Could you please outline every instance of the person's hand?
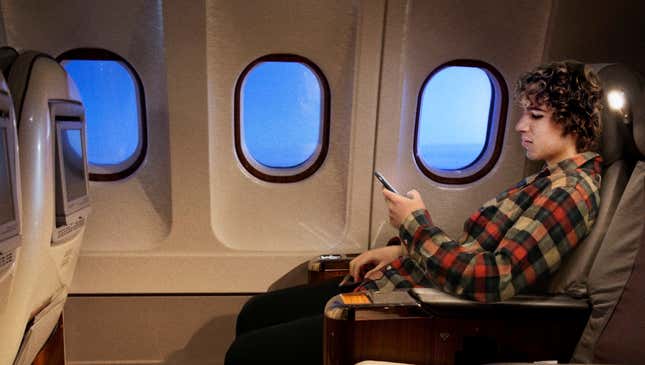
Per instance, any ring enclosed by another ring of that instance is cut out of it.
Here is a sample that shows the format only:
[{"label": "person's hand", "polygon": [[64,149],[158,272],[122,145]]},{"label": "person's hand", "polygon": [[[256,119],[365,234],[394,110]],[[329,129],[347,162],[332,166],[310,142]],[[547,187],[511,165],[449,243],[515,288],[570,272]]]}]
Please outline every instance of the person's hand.
[{"label": "person's hand", "polygon": [[398,229],[399,227],[410,214],[415,211],[421,209],[426,209],[425,205],[418,191],[412,190],[407,193],[407,197],[391,192],[387,189],[383,189],[383,194],[387,203],[389,212],[389,222],[393,227]]},{"label": "person's hand", "polygon": [[352,260],[349,265],[350,275],[354,278],[354,282],[360,282],[365,278],[374,280],[380,278],[378,275],[381,269],[402,255],[402,246],[387,246],[367,251],[366,251]]}]

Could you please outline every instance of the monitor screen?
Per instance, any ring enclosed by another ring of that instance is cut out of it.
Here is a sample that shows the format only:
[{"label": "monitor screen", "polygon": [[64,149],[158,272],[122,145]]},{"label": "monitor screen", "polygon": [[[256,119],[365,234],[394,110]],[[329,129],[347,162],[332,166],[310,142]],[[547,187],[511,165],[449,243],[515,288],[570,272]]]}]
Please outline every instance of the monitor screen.
[{"label": "monitor screen", "polygon": [[11,222],[15,220],[15,212],[12,182],[12,176],[10,168],[10,156],[7,138],[7,129],[0,126],[0,225]]},{"label": "monitor screen", "polygon": [[67,194],[66,199],[70,202],[87,195],[82,145],[81,134],[82,132],[80,128],[65,128],[61,130],[60,140],[60,144],[63,160],[63,164],[65,180],[65,185]]}]

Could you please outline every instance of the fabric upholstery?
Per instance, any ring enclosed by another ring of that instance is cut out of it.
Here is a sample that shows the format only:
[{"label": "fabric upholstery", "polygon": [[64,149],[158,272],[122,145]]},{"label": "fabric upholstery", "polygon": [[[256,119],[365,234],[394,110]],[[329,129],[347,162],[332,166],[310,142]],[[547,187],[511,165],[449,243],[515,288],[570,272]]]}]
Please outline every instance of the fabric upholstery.
[{"label": "fabric upholstery", "polygon": [[643,346],[645,334],[645,312],[641,309],[645,303],[645,292],[642,287],[645,283],[645,230],[641,235],[640,248],[630,277],[611,318],[598,341],[594,358],[599,362],[611,362],[629,364],[641,363],[645,357],[645,347]]},{"label": "fabric upholstery", "polygon": [[598,252],[589,276],[588,287],[591,304],[593,309],[586,327],[574,353],[573,360],[583,362],[592,362],[597,341],[609,320],[622,293],[624,285],[630,275],[639,246],[645,225],[645,161],[640,161],[635,167],[612,220],[603,243]]}]

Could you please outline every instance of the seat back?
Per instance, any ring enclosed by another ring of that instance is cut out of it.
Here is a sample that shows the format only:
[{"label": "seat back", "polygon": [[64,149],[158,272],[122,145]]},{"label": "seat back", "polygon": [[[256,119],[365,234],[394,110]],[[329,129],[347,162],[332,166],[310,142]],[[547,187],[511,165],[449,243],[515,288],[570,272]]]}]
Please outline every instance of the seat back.
[{"label": "seat back", "polygon": [[[642,345],[645,326],[645,317],[642,313],[642,308],[645,303],[642,289],[645,278],[643,240],[645,233],[645,105],[645,94],[643,81],[631,100],[631,111],[626,112],[627,118],[632,120],[632,141],[622,146],[626,151],[638,159],[593,263],[589,275],[587,285],[592,311],[590,317],[573,356],[574,362],[590,362],[597,360],[620,363],[640,363],[645,356],[645,349]],[[609,339],[612,334],[615,338]]]},{"label": "seat back", "polygon": [[[637,157],[633,147],[632,126],[632,117],[625,118],[624,113],[618,113],[609,106],[606,98],[603,98],[603,108],[601,117],[602,129],[600,153],[603,158],[603,167],[602,182],[600,192],[600,207],[594,226],[589,234],[569,256],[565,258],[559,270],[549,279],[547,292],[557,294],[565,294],[575,297],[583,297],[588,295],[587,280],[593,263],[613,217]],[[628,101],[634,102],[636,97],[641,94],[642,81],[640,75],[623,65],[617,64],[595,66],[604,91],[618,89],[623,91]]]},{"label": "seat back", "polygon": [[[611,315],[597,341],[594,353],[594,361],[602,363],[609,363],[634,364],[642,362],[645,357],[645,349],[643,345],[645,341],[645,314],[642,309],[645,305],[645,266],[645,231],[641,231],[640,236],[640,242],[637,254],[628,279]],[[640,176],[644,176],[645,164],[638,167]],[[641,193],[640,205],[645,207],[645,194]],[[644,181],[641,177],[640,183],[642,189]],[[629,269],[628,264],[625,269]],[[627,276],[626,271],[623,275]]]},{"label": "seat back", "polygon": [[[11,65],[8,75],[8,84],[14,99],[17,123],[22,189],[22,247],[18,258],[12,294],[7,303],[6,316],[1,335],[3,346],[0,364],[31,364],[34,358],[54,329],[62,312],[75,268],[84,232],[84,217],[79,227],[71,227],[67,236],[62,237],[59,221],[58,192],[61,188],[60,166],[64,162],[74,176],[84,167],[85,183],[87,187],[86,162],[77,168],[78,158],[60,151],[59,144],[65,143],[66,151],[70,151],[71,141],[67,134],[63,139],[57,111],[61,110],[66,119],[74,126],[85,121],[80,96],[72,80],[61,66],[51,57],[35,52],[26,52],[19,55]],[[85,155],[84,142],[77,154]]]}]

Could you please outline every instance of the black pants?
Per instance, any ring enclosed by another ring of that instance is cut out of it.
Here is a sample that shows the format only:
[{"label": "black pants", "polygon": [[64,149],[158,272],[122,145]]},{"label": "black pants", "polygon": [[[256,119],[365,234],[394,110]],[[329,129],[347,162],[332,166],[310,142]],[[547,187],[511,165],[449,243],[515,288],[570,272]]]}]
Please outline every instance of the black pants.
[{"label": "black pants", "polygon": [[257,364],[322,364],[323,356],[322,350],[323,336],[323,312],[326,302],[332,297],[342,292],[351,291],[351,287],[338,288],[339,278],[314,286],[304,286],[294,287],[258,295],[250,299],[244,306],[238,315],[236,329],[236,338],[226,354],[225,364],[230,365]]}]

